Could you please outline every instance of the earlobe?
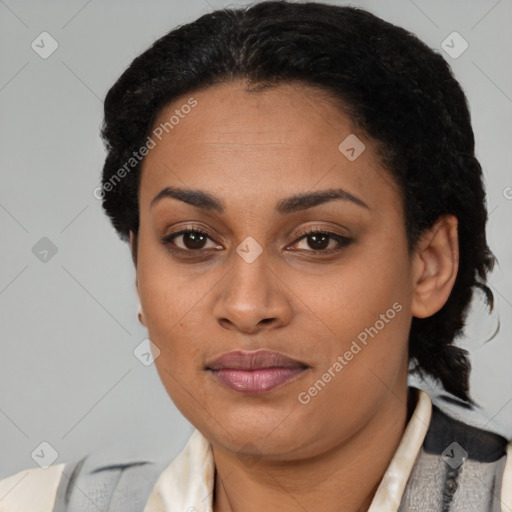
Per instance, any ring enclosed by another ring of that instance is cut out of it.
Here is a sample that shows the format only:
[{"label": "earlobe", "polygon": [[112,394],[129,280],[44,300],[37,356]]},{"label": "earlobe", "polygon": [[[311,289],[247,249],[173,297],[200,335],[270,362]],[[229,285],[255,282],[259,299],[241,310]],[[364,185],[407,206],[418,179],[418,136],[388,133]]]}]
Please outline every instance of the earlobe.
[{"label": "earlobe", "polygon": [[144,326],[146,326],[144,318],[144,315],[141,302],[140,301],[140,296],[138,288],[138,281],[136,276],[135,285],[135,286],[139,302],[137,314],[138,321]]},{"label": "earlobe", "polygon": [[[135,266],[136,268],[136,250],[137,238],[131,229],[129,232],[129,240],[132,257]],[[139,304],[137,314],[138,320],[141,324],[145,326],[145,322],[144,320],[142,306],[140,302],[140,296],[138,288],[138,280],[136,274],[135,285],[137,295],[139,299]]]},{"label": "earlobe", "polygon": [[436,221],[434,225],[421,236],[414,255],[413,270],[413,297],[411,311],[414,317],[423,318],[431,316],[441,309],[448,299],[456,279],[459,264],[458,221],[454,215],[443,215]]},{"label": "earlobe", "polygon": [[138,315],[137,313],[138,319],[138,321],[144,326],[146,326],[143,316],[142,307],[140,303],[138,309]]}]

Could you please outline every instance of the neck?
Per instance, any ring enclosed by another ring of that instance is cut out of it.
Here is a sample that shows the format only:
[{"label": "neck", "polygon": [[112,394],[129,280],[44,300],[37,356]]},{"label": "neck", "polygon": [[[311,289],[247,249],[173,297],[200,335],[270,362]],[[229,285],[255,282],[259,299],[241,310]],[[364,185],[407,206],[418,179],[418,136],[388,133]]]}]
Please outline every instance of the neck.
[{"label": "neck", "polygon": [[236,456],[223,451],[214,446],[213,451],[216,469],[213,512],[259,512],[263,510],[277,510],[288,512],[300,510],[330,512],[366,512],[372,501],[378,486],[399,444],[415,403],[407,393],[407,386],[397,390],[390,391],[385,401],[369,422],[349,439],[342,442],[327,452],[308,459],[289,462],[279,462],[260,459],[257,464],[249,468],[240,463]]}]

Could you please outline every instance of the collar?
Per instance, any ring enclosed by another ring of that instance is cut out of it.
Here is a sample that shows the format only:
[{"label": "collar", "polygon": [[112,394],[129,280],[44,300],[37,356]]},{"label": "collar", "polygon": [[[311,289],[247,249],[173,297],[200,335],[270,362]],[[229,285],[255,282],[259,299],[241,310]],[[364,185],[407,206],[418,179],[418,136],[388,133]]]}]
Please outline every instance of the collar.
[{"label": "collar", "polygon": [[[212,512],[212,502],[214,485],[215,468],[211,443],[196,429],[182,451],[161,474],[156,483],[142,512]],[[403,434],[401,440],[377,490],[368,512],[397,512],[408,480],[429,426],[431,417],[432,405],[429,395],[420,389],[412,388],[417,390],[417,400],[415,408]]]}]

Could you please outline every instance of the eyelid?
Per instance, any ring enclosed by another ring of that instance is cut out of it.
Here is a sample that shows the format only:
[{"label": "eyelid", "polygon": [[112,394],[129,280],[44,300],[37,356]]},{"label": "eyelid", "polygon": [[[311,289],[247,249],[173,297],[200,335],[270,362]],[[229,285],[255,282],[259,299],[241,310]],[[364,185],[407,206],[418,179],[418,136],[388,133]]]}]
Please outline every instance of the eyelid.
[{"label": "eyelid", "polygon": [[[329,249],[317,250],[312,249],[304,251],[319,255],[326,254],[333,254],[339,252],[352,243],[354,239],[348,236],[337,233],[326,228],[316,227],[302,228],[295,236],[294,240],[287,248],[298,243],[309,235],[319,234],[323,234],[336,241],[339,245],[338,247]],[[164,236],[161,240],[165,247],[172,243],[172,239],[190,232],[201,234],[213,242],[217,243],[206,230],[197,226],[190,225]],[[205,252],[217,249],[199,249],[195,250],[189,249],[183,249],[179,247],[174,247],[168,250],[176,252],[193,254],[195,253],[199,255]]]},{"label": "eyelid", "polygon": [[305,252],[310,252],[314,254],[324,255],[330,254],[334,254],[342,250],[353,242],[354,242],[354,239],[348,236],[337,233],[328,229],[322,228],[304,228],[300,233],[295,236],[299,237],[290,245],[295,245],[304,239],[308,236],[318,234],[322,234],[337,242],[339,246],[331,249],[315,250],[312,249]]},{"label": "eyelid", "polygon": [[330,235],[334,235],[345,238],[350,238],[349,234],[342,234],[332,230],[335,228],[322,227],[311,226],[300,229],[295,235],[295,237],[302,237],[305,235],[318,233],[322,233]]}]

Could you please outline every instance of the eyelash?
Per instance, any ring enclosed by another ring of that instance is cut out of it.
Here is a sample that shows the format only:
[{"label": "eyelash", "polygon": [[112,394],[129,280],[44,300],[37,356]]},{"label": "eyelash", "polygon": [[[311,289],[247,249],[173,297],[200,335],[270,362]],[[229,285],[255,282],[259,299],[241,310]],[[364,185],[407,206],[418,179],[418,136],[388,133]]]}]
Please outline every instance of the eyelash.
[{"label": "eyelash", "polygon": [[[313,250],[306,251],[319,255],[325,255],[337,253],[352,243],[354,240],[349,238],[326,230],[318,229],[312,229],[300,232],[298,237],[292,245],[293,245],[305,238],[312,235],[321,234],[325,235],[335,240],[341,245],[336,249]],[[193,227],[195,228],[188,228],[175,233],[173,233],[162,238],[161,241],[168,249],[170,251],[174,253],[198,253],[202,251],[202,249],[195,250],[185,249],[174,247],[169,247],[173,239],[184,234],[193,233],[202,235],[212,240],[208,233],[201,229]]]}]

